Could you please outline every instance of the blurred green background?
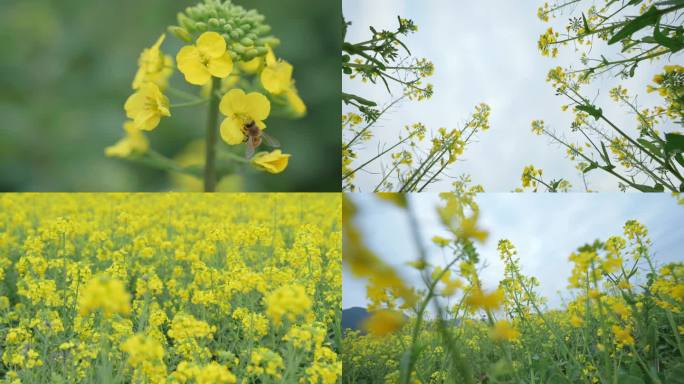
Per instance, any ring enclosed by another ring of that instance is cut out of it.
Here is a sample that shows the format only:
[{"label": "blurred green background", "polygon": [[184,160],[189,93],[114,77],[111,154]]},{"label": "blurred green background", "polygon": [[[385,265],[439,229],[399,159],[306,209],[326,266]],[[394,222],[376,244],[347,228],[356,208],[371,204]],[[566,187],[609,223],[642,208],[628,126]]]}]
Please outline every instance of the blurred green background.
[{"label": "blurred green background", "polygon": [[[123,104],[131,92],[130,85],[137,68],[137,59],[143,48],[151,46],[168,25],[176,24],[176,13],[197,2],[190,0],[0,0],[0,191],[158,191],[175,189],[168,173],[125,161],[104,156],[104,148],[114,143],[123,136],[122,125],[125,118]],[[273,28],[272,33],[282,40],[275,53],[294,65],[297,87],[308,108],[307,117],[296,120],[271,117],[267,122],[270,134],[280,141],[285,152],[293,155],[287,170],[278,176],[246,169],[241,171],[245,189],[252,191],[340,191],[340,60],[341,38],[340,34],[341,6],[339,0],[233,0],[235,4],[257,9]],[[205,130],[206,108],[175,110],[173,119],[165,119],[158,128],[147,134],[152,148],[169,157],[177,156],[193,140],[202,138]],[[162,49],[173,56],[183,44],[169,33]],[[182,84],[182,75],[175,73],[171,84]]]}]

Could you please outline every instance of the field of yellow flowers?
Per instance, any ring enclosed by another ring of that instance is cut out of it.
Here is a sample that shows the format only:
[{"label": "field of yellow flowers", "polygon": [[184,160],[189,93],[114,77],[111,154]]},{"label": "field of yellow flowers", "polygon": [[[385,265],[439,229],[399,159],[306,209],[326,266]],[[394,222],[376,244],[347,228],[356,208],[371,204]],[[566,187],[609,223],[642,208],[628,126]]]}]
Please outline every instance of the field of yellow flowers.
[{"label": "field of yellow flowers", "polygon": [[328,194],[4,194],[0,198],[0,383],[339,383],[343,364],[337,358],[340,350],[341,263],[341,196]]},{"label": "field of yellow flowers", "polygon": [[[573,267],[562,308],[550,308],[545,305],[545,298],[538,294],[539,280],[522,273],[516,248],[509,240],[498,241],[498,253],[505,267],[504,276],[495,290],[485,290],[479,276],[481,267],[476,245],[488,238],[488,232],[477,224],[479,209],[469,192],[441,194],[444,204],[437,209],[441,223],[449,233],[449,237],[434,236],[432,241],[450,255],[442,265],[428,263],[419,226],[412,226],[420,257],[406,266],[420,271],[423,287],[411,287],[400,277],[402,272],[377,256],[364,244],[364,234],[353,220],[358,209],[352,199],[344,199],[344,259],[352,274],[368,279],[367,292],[369,316],[355,329],[344,330],[343,347],[344,383],[467,383],[612,383],[617,384],[684,383],[684,262],[661,264],[655,259],[647,227],[634,220],[626,221],[622,234],[580,245],[568,258]],[[413,224],[417,214],[408,197],[394,194],[377,194],[402,208]]]}]

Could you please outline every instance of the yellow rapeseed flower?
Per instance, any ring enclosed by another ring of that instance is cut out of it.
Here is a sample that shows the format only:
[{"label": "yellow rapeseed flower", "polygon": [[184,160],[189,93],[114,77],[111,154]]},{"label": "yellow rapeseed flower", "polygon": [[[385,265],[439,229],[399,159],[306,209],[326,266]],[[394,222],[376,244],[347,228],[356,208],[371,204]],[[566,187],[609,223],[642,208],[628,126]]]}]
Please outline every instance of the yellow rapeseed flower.
[{"label": "yellow rapeseed flower", "polygon": [[490,331],[490,335],[493,339],[498,340],[515,341],[520,338],[520,332],[507,320],[500,320],[495,323],[493,327]]},{"label": "yellow rapeseed flower", "polygon": [[164,95],[156,84],[148,82],[143,85],[140,89],[128,98],[124,106],[125,111],[128,118],[133,119],[133,124],[134,128],[142,130],[152,130],[158,126],[162,116],[167,117],[171,116],[168,98]]},{"label": "yellow rapeseed flower", "polygon": [[311,299],[307,295],[304,287],[300,285],[288,285],[275,289],[263,299],[266,305],[266,313],[276,327],[280,326],[285,321],[293,322],[300,318],[305,318],[310,313],[312,305]]},{"label": "yellow rapeseed flower", "polygon": [[467,296],[465,300],[466,305],[473,307],[482,309],[487,310],[495,310],[499,309],[503,302],[504,297],[504,293],[502,289],[497,289],[490,293],[486,293],[482,291],[479,287],[475,287]]},{"label": "yellow rapeseed flower", "polygon": [[224,95],[219,106],[220,111],[227,117],[222,123],[220,129],[221,136],[226,143],[233,145],[240,144],[246,140],[245,126],[252,122],[260,128],[265,130],[266,126],[263,121],[269,116],[271,107],[270,102],[262,93],[254,92],[247,94],[241,89],[233,89]]},{"label": "yellow rapeseed flower", "polygon": [[119,314],[126,315],[130,313],[130,296],[121,281],[114,279],[108,279],[101,277],[95,277],[89,281],[83,289],[78,299],[78,308],[80,316],[84,316],[101,310],[105,317],[110,317],[114,314]]},{"label": "yellow rapeseed flower", "polygon": [[290,154],[284,154],[279,150],[275,150],[271,152],[260,152],[255,155],[251,160],[252,164],[257,168],[273,174],[279,173],[285,170],[288,164],[289,160]]},{"label": "yellow rapeseed flower", "polygon": [[173,74],[173,62],[172,57],[161,52],[160,48],[166,36],[163,33],[152,47],[144,49],[139,58],[138,63],[139,67],[132,84],[134,90],[138,89],[147,82],[151,82],[157,85],[161,90],[167,87],[169,77]]},{"label": "yellow rapeseed flower", "polygon": [[224,38],[219,34],[215,32],[204,32],[197,40],[196,45],[191,45],[181,48],[176,58],[179,70],[184,74],[186,81],[191,84],[198,85],[203,85],[209,82],[212,76],[219,78],[224,78],[230,75],[234,66],[230,55],[227,51],[226,42]]},{"label": "yellow rapeseed flower", "polygon": [[266,67],[262,71],[260,75],[260,79],[265,89],[272,94],[277,95],[281,94],[290,88],[292,81],[293,68],[291,64],[281,59],[279,61],[275,56],[270,47],[265,58]]},{"label": "yellow rapeseed flower", "polygon": [[393,332],[401,328],[406,321],[404,316],[401,312],[392,310],[377,310],[368,318],[362,323],[362,328],[371,334],[378,336],[384,336]]}]

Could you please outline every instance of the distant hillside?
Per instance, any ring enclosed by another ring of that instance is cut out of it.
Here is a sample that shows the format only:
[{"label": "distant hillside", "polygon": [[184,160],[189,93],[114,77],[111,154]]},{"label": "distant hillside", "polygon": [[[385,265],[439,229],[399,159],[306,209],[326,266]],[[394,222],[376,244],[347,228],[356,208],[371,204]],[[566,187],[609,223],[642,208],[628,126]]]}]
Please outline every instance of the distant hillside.
[{"label": "distant hillside", "polygon": [[342,312],[342,330],[345,331],[346,329],[359,330],[361,324],[364,320],[370,316],[368,311],[364,308],[358,307],[351,307],[353,308],[344,309]]}]

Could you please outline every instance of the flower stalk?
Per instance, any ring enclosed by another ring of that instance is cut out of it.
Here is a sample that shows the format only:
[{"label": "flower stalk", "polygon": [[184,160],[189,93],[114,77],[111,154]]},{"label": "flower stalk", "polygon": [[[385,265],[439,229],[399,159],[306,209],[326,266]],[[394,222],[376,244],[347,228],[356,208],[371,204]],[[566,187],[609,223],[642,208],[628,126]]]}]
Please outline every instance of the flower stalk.
[{"label": "flower stalk", "polygon": [[216,145],[218,133],[218,115],[219,99],[214,90],[220,88],[221,79],[214,77],[212,81],[208,111],[206,135],[206,147],[204,175],[204,192],[215,192],[217,179],[215,166],[216,154]]}]

